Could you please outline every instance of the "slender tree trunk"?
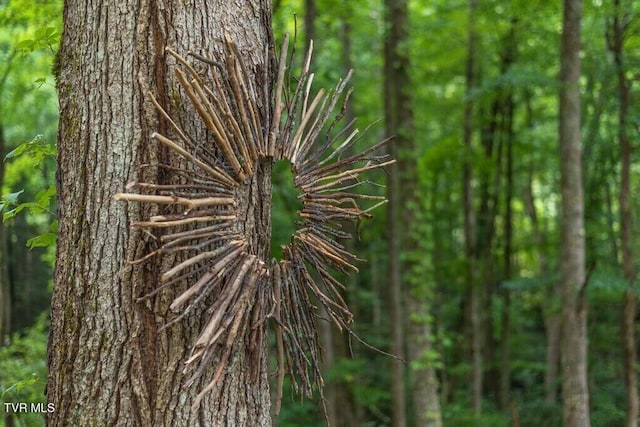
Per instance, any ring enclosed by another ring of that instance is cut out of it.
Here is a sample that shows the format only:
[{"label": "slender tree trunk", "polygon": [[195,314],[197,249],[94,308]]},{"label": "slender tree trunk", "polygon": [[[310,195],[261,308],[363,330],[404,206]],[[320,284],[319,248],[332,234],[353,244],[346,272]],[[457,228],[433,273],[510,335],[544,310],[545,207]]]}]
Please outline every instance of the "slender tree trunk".
[{"label": "slender tree trunk", "polygon": [[[398,177],[398,168],[397,163],[389,167],[389,174],[387,182],[387,198],[389,202],[387,212],[387,235],[389,250],[388,255],[389,271],[388,282],[389,316],[391,339],[391,353],[400,358],[404,358],[404,314],[402,298],[400,263],[400,221],[399,217],[400,209],[400,185]],[[392,368],[392,403],[393,427],[406,427],[406,403],[404,383],[405,374],[404,365],[400,360],[391,360]],[[397,159],[397,151],[391,143],[389,153]]]},{"label": "slender tree trunk", "polygon": [[[399,163],[390,166],[387,184],[387,197],[389,201],[387,213],[387,235],[389,250],[389,278],[388,293],[390,314],[391,352],[404,360],[404,314],[402,296],[402,283],[400,259],[401,247],[401,191],[399,169]],[[387,31],[384,47],[385,65],[384,73],[385,77],[384,85],[385,101],[385,126],[387,135],[393,135],[398,131],[397,115],[397,76],[395,75],[397,64],[393,63],[395,52],[393,29],[393,16],[397,2],[393,0],[385,0]],[[406,413],[405,370],[403,362],[395,359],[391,361],[392,367],[392,427],[403,427],[407,426]],[[389,153],[394,159],[399,159],[399,151],[397,141],[388,146]]]},{"label": "slender tree trunk", "polygon": [[[505,179],[503,237],[504,241],[503,268],[504,275],[503,280],[511,280],[513,273],[513,259],[512,254],[513,246],[513,214],[512,203],[514,191],[514,154],[513,150],[515,142],[514,129],[514,115],[515,105],[513,91],[508,87],[504,94],[502,109],[501,134],[506,147],[505,158]],[[510,368],[511,358],[511,297],[509,289],[502,287],[501,294],[503,302],[502,309],[501,355],[498,394],[498,404],[503,411],[508,408],[510,397],[511,372]],[[501,63],[501,74],[503,75],[509,72],[517,56],[517,32],[518,18],[514,16],[510,20],[510,26],[509,31],[505,39]]]},{"label": "slender tree trunk", "polygon": [[[8,259],[7,229],[4,223],[0,220],[0,348],[8,343],[12,327],[11,321],[12,305],[12,296],[10,279],[7,259]],[[14,49],[4,57],[5,64],[0,77],[0,91],[5,91],[7,81],[14,65],[13,59],[18,55],[18,50]],[[0,121],[0,156],[4,159],[6,148],[6,143],[4,130],[4,124]],[[3,161],[0,161],[0,190],[4,182],[5,166]],[[8,422],[12,422],[12,418],[7,415]],[[2,106],[0,106],[0,114],[2,114]]]},{"label": "slender tree trunk", "polygon": [[[11,288],[9,278],[7,260],[8,251],[6,235],[6,225],[0,220],[0,348],[8,342],[11,331]],[[0,155],[4,159],[5,147],[4,126],[0,123]],[[2,188],[4,180],[4,170],[5,172],[4,162],[0,162],[0,188]]]},{"label": "slender tree trunk", "polygon": [[482,288],[479,280],[476,249],[476,223],[473,204],[472,167],[472,154],[474,105],[471,95],[476,83],[476,62],[477,34],[474,22],[477,8],[477,0],[469,0],[467,46],[467,56],[465,70],[466,99],[464,108],[463,125],[463,140],[465,151],[463,170],[463,198],[465,254],[467,264],[466,279],[469,292],[469,301],[468,306],[471,331],[471,364],[470,399],[472,407],[477,415],[481,414],[482,406],[483,372],[482,341],[482,321],[480,311],[480,307],[482,296]]},{"label": "slender tree trunk", "polygon": [[[159,333],[158,329],[168,321],[167,304],[185,288],[183,283],[143,304],[136,300],[156,287],[163,261],[156,259],[134,267],[128,263],[154,249],[154,237],[130,229],[129,224],[150,214],[141,207],[114,202],[112,197],[132,181],[168,180],[161,170],[142,165],[162,163],[176,164],[177,160],[150,141],[152,131],[168,134],[169,126],[150,103],[149,91],[182,125],[186,131],[204,143],[213,143],[196,114],[185,114],[179,106],[184,104],[168,66],[174,61],[163,50],[168,46],[185,55],[189,49],[210,57],[222,52],[224,31],[237,43],[257,87],[268,87],[270,76],[270,2],[257,0],[230,3],[222,1],[188,3],[182,2],[130,1],[89,3],[67,0],[64,11],[64,30],[56,68],[61,114],[58,143],[59,230],[49,349],[47,399],[57,409],[47,417],[48,425],[209,426],[270,426],[266,362],[256,381],[250,380],[243,347],[234,349],[233,362],[196,413],[190,408],[195,396],[211,378],[213,368],[197,383],[185,390],[182,369],[203,321],[198,314]],[[270,200],[270,164],[263,164],[244,193],[236,195],[253,253],[268,257],[271,213],[261,200]]]},{"label": "slender tree trunk", "polygon": [[560,271],[562,308],[561,359],[562,370],[563,418],[565,427],[586,427],[590,426],[589,413],[589,397],[587,373],[587,357],[588,353],[585,257],[584,206],[582,178],[580,96],[579,81],[581,72],[580,49],[581,51],[580,32],[582,9],[582,0],[564,0],[564,8],[560,63],[559,126],[562,209],[560,260]]},{"label": "slender tree trunk", "polygon": [[502,94],[498,94],[492,105],[492,112],[487,125],[481,130],[481,138],[483,149],[483,160],[492,166],[479,173],[480,189],[479,187],[480,199],[477,213],[476,234],[476,247],[474,251],[476,268],[479,272],[479,281],[477,287],[477,296],[479,303],[477,314],[480,318],[480,324],[475,325],[473,346],[481,351],[482,367],[479,372],[482,376],[482,395],[487,391],[493,391],[494,395],[498,395],[500,373],[497,360],[499,344],[493,335],[493,325],[492,306],[496,280],[496,267],[493,254],[494,248],[498,197],[501,179],[504,145],[502,124],[504,117]]},{"label": "slender tree trunk", "polygon": [[[419,233],[416,225],[419,220],[415,213],[418,202],[416,147],[413,125],[413,112],[410,93],[413,89],[409,73],[409,55],[407,51],[408,33],[408,6],[406,0],[385,0],[388,33],[385,40],[385,110],[387,133],[395,135],[393,156],[398,160],[392,191],[397,193],[391,195],[395,206],[388,214],[394,225],[394,230],[389,229],[390,237],[396,246],[401,238],[406,261],[401,264],[399,258],[394,261],[403,273],[397,272],[394,279],[399,281],[393,284],[394,306],[400,298],[404,287],[409,321],[407,331],[408,358],[413,364],[411,371],[411,394],[415,415],[415,426],[438,427],[442,425],[438,392],[438,383],[433,364],[428,355],[432,352],[430,306],[432,281],[415,280],[417,267],[421,260],[416,255],[419,249]],[[404,370],[402,364],[395,362],[393,391],[394,426],[406,426],[404,395]],[[393,321],[403,322],[401,305],[397,305],[397,315]],[[394,346],[402,347],[402,336],[396,336]],[[394,252],[395,257],[400,257],[399,245]],[[396,394],[402,388],[402,394]]]},{"label": "slender tree trunk", "polygon": [[[411,277],[415,272],[418,233],[414,226],[418,220],[415,211],[418,205],[417,190],[417,165],[415,159],[416,146],[413,137],[413,120],[410,94],[409,57],[406,51],[408,14],[406,0],[386,0],[385,4],[388,33],[385,39],[385,112],[387,133],[396,137],[392,146],[392,155],[399,161],[392,171],[389,189],[390,208],[388,213],[389,219],[389,235],[391,250],[392,303],[393,352],[402,355],[403,337],[402,284],[412,283]],[[432,349],[429,313],[430,291],[413,286],[403,286],[410,294],[405,297],[410,320],[407,333],[409,359],[416,362],[419,367],[412,370],[412,399],[416,415],[415,426],[441,426],[441,421],[437,379],[432,364],[424,356]],[[393,382],[393,426],[403,427],[407,424],[404,385],[405,372],[402,362],[394,361]],[[408,256],[408,262],[401,264],[400,259],[400,245]]]},{"label": "slender tree trunk", "polygon": [[636,297],[632,285],[636,278],[633,255],[633,242],[631,196],[631,159],[632,149],[630,140],[627,130],[627,124],[631,92],[631,84],[625,73],[624,51],[625,31],[628,19],[625,15],[620,0],[614,0],[614,14],[608,42],[608,46],[613,54],[617,77],[618,101],[618,137],[621,160],[621,172],[619,200],[620,229],[622,256],[622,266],[624,277],[630,284],[624,295],[623,304],[622,334],[624,345],[624,365],[627,406],[626,420],[625,425],[629,427],[637,427],[639,412],[638,389],[636,367],[637,354],[635,340],[635,333]]},{"label": "slender tree trunk", "polygon": [[315,40],[315,24],[317,12],[315,0],[305,0],[304,5],[304,27],[305,37],[307,41],[307,45],[311,40]]},{"label": "slender tree trunk", "polygon": [[[504,236],[504,280],[508,280],[512,278],[512,262],[513,216],[512,204],[514,181],[514,163],[513,146],[515,142],[513,131],[513,111],[514,107],[513,102],[512,95],[509,93],[506,108],[507,115],[506,122],[506,136],[507,140],[506,155],[506,176],[505,199]],[[510,313],[511,297],[509,289],[503,287],[502,292],[503,305],[502,312],[502,322],[500,380],[498,397],[498,401],[501,409],[506,410],[510,400],[510,391],[511,373],[510,369],[511,357],[511,318]]]}]

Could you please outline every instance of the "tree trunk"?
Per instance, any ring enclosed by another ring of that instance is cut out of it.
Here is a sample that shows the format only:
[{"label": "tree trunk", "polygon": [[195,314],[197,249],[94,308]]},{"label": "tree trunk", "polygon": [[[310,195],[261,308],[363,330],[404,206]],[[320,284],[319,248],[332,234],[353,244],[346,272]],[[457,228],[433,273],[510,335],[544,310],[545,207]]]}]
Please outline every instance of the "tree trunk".
[{"label": "tree trunk", "polygon": [[[196,412],[190,409],[196,395],[211,378],[213,368],[198,382],[185,390],[183,368],[203,320],[196,315],[161,332],[157,330],[168,321],[167,304],[185,288],[184,283],[144,303],[135,301],[156,287],[163,261],[157,258],[134,267],[127,262],[151,251],[155,245],[153,236],[131,230],[128,224],[148,216],[147,208],[115,202],[112,197],[132,181],[163,182],[164,171],[142,165],[177,162],[150,140],[150,133],[168,131],[168,123],[162,119],[149,100],[148,91],[181,123],[185,130],[206,143],[213,143],[195,114],[179,113],[180,95],[169,67],[174,62],[163,50],[168,46],[185,55],[188,49],[212,58],[222,51],[225,31],[237,43],[257,87],[269,87],[271,72],[267,54],[271,51],[270,2],[259,0],[230,3],[222,1],[187,3],[181,2],[130,1],[89,3],[70,0],[65,3],[63,36],[56,68],[61,113],[58,143],[58,207],[59,229],[49,349],[47,399],[57,409],[46,417],[49,425],[214,426],[240,425],[270,426],[268,382],[265,362],[256,381],[250,381],[243,348],[236,348],[229,368]],[[245,193],[236,195],[253,253],[268,256],[270,233],[270,211],[260,200],[270,200],[270,164],[262,164]],[[267,106],[261,105],[263,115]]]},{"label": "tree trunk", "polygon": [[305,0],[304,5],[304,30],[306,41],[307,39],[307,46],[311,40],[315,40],[315,24],[317,12],[316,8],[316,4],[315,0]]},{"label": "tree trunk", "polygon": [[636,278],[633,255],[633,244],[631,197],[631,160],[632,148],[627,129],[627,124],[631,92],[631,85],[625,73],[624,52],[625,30],[628,26],[628,20],[619,0],[614,0],[615,9],[608,42],[608,46],[613,54],[617,77],[618,99],[618,137],[621,160],[621,171],[619,201],[620,229],[623,275],[629,283],[629,288],[624,292],[623,305],[622,334],[624,346],[624,367],[627,404],[626,427],[638,427],[639,406],[637,385],[636,362],[637,354],[634,334],[636,307],[636,297],[633,288],[633,283]]},{"label": "tree trunk", "polygon": [[587,328],[587,312],[585,262],[584,202],[583,198],[580,120],[580,99],[579,80],[581,71],[580,50],[580,31],[582,8],[582,0],[564,0],[564,7],[560,62],[559,121],[562,213],[561,228],[560,259],[560,270],[562,309],[561,355],[563,394],[563,420],[566,427],[586,427],[590,426],[589,413],[589,398],[587,372],[587,353],[588,349]]},{"label": "tree trunk", "polygon": [[482,322],[480,312],[480,306],[482,293],[481,284],[478,277],[478,267],[476,258],[476,223],[473,204],[472,167],[472,156],[474,104],[470,96],[476,84],[476,72],[475,55],[477,46],[477,34],[474,22],[477,8],[477,0],[469,0],[467,46],[467,55],[465,69],[465,76],[466,96],[463,120],[463,141],[465,149],[463,169],[463,198],[465,254],[467,264],[466,273],[467,286],[469,290],[468,315],[471,333],[471,363],[472,367],[470,383],[470,399],[472,407],[477,415],[481,414],[482,404],[483,374],[482,343]]},{"label": "tree trunk", "polygon": [[[0,348],[8,342],[11,331],[11,288],[9,280],[7,261],[8,251],[6,234],[6,227],[4,222],[0,221]],[[4,127],[0,122],[0,155],[4,159],[5,148]],[[2,188],[4,180],[4,173],[5,169],[4,162],[0,162],[0,188]]]},{"label": "tree trunk", "polygon": [[[402,296],[402,286],[400,254],[401,250],[401,191],[399,169],[399,163],[390,166],[387,182],[387,199],[389,200],[387,212],[387,227],[389,279],[388,287],[389,315],[391,342],[390,349],[392,354],[404,359],[404,316]],[[385,116],[385,131],[388,136],[394,135],[397,130],[397,77],[394,73],[396,70],[394,62],[396,49],[393,33],[393,16],[398,2],[394,0],[385,0],[386,16],[385,21],[388,26],[388,32],[385,36],[384,52],[385,60],[384,66]],[[403,427],[407,426],[406,413],[405,373],[403,361],[392,359],[392,382],[391,386],[392,402],[392,427]],[[400,158],[397,140],[388,145],[389,154],[396,159]]]},{"label": "tree trunk", "polygon": [[[505,200],[504,233],[504,280],[510,280],[512,276],[512,266],[513,216],[512,205],[514,181],[514,163],[513,146],[515,142],[513,127],[514,104],[512,94],[508,94],[506,102],[505,111],[507,117],[505,127],[507,141],[506,154],[506,177]],[[511,373],[510,369],[511,359],[511,329],[510,302],[511,298],[509,289],[503,287],[502,292],[503,305],[502,312],[501,354],[500,381],[498,399],[499,405],[502,410],[506,410],[510,400],[510,393]]]},{"label": "tree trunk", "polygon": [[[438,427],[442,425],[438,392],[438,383],[431,354],[433,350],[431,332],[430,301],[433,297],[432,292],[433,282],[416,279],[422,260],[418,255],[420,238],[417,224],[420,220],[416,213],[416,207],[420,202],[417,185],[418,178],[416,156],[417,150],[413,126],[413,111],[410,94],[413,89],[409,72],[409,55],[407,50],[408,34],[408,4],[406,0],[387,0],[385,4],[388,33],[385,39],[385,110],[387,133],[396,137],[391,145],[395,151],[393,155],[398,162],[391,179],[395,181],[389,189],[394,205],[388,213],[390,223],[395,223],[389,230],[389,238],[395,240],[394,257],[400,257],[399,239],[406,261],[394,260],[401,273],[392,269],[394,282],[392,290],[394,297],[392,303],[395,307],[393,322],[403,323],[402,306],[399,302],[404,288],[408,322],[406,334],[408,357],[412,364],[411,375],[411,396],[415,417],[415,425],[419,427]],[[394,368],[393,406],[394,426],[406,426],[404,395],[404,370],[402,364],[396,361]],[[396,331],[394,335],[394,352],[402,348],[403,339]],[[395,393],[402,388],[402,394]]]}]

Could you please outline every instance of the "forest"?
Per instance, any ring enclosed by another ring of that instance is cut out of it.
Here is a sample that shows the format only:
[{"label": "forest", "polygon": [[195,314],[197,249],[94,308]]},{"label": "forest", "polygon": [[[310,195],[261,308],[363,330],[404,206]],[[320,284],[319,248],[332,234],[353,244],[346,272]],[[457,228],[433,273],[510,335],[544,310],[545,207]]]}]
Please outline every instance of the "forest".
[{"label": "forest", "polygon": [[[356,190],[389,201],[371,211],[372,217],[343,227],[353,238],[341,239],[341,246],[357,256],[356,270],[348,274],[335,268],[332,277],[355,320],[341,331],[318,312],[317,323],[323,392],[315,387],[310,398],[294,391],[299,385],[288,376],[284,380],[280,413],[277,378],[280,374],[277,337],[265,339],[268,425],[287,426],[637,426],[640,417],[638,390],[640,161],[634,149],[640,140],[640,0],[564,0],[563,2],[482,0],[265,0],[273,35],[274,62],[287,33],[294,51],[291,68],[299,67],[312,40],[313,89],[334,88],[353,69],[352,90],[342,111],[348,122],[356,118],[362,136],[350,149],[361,152],[392,135],[384,153],[397,161],[363,174],[366,184]],[[157,276],[161,262],[130,273],[121,266],[144,250],[121,242],[147,238],[127,231],[130,224],[75,211],[97,209],[115,218],[142,218],[147,209],[111,200],[128,182],[108,182],[125,161],[144,164],[172,156],[160,149],[143,153],[108,148],[107,139],[153,132],[143,125],[160,114],[136,113],[136,107],[109,113],[103,136],[93,141],[90,116],[129,95],[113,76],[119,90],[84,81],[100,104],[83,111],[69,83],[73,65],[67,24],[85,30],[72,15],[75,1],[0,0],[0,426],[44,426],[47,415],[45,401],[89,407],[98,387],[120,400],[97,406],[105,425],[189,425],[189,415],[170,422],[165,413],[190,410],[191,400],[168,397],[166,409],[159,409],[165,389],[182,391],[179,376],[165,373],[185,363],[192,341],[179,341],[178,334],[197,338],[189,328],[197,321],[160,330],[172,298],[133,303],[130,311],[104,318],[71,318],[103,306],[113,312],[129,310],[122,293],[150,292],[146,279]],[[99,64],[119,61],[118,49],[128,49],[126,40],[117,46],[108,37],[124,37],[132,27],[166,36],[166,46],[206,52],[208,40],[172,34],[178,26],[158,22],[174,16],[148,1],[119,14],[118,29],[86,43],[106,47],[87,59]],[[271,238],[265,250],[279,260],[300,224],[301,192],[287,162],[274,162],[269,185]],[[90,365],[91,355],[108,357],[111,340],[134,348],[114,350],[126,368],[98,366],[99,373],[80,373],[63,364],[77,354],[76,364]],[[66,376],[100,383],[76,399],[67,395]],[[140,365],[172,378],[164,384],[161,379],[126,380]],[[130,110],[143,126],[118,130],[118,115]],[[99,28],[112,13],[105,4],[100,13],[87,14],[87,32],[92,24]],[[76,159],[70,135],[84,135],[95,150],[76,145],[88,157]],[[41,411],[14,411],[12,403],[42,403]],[[119,419],[129,399],[141,414]],[[149,56],[159,42],[135,40]],[[97,287],[74,288],[77,274]],[[116,251],[94,247],[94,241],[114,242]],[[149,75],[167,77],[150,59]],[[141,76],[145,61],[128,60]],[[130,25],[127,17],[156,16]],[[74,344],[64,345],[65,333],[76,334]],[[63,114],[85,111],[81,122]],[[49,425],[65,425],[64,418],[49,418]],[[174,356],[170,345],[189,347]],[[95,349],[84,355],[72,346]],[[75,228],[77,218],[91,233]],[[82,264],[80,255],[98,261]],[[120,287],[129,276],[133,287]],[[129,174],[144,168],[129,165]],[[227,2],[209,2],[222,9]]]}]

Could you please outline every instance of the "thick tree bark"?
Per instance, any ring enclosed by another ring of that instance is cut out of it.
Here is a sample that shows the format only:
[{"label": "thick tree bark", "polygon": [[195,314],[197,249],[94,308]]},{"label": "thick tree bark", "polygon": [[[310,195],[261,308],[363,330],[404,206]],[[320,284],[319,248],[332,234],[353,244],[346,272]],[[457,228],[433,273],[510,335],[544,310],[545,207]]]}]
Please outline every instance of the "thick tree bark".
[{"label": "thick tree bark", "polygon": [[587,304],[586,296],[584,209],[582,177],[580,99],[579,80],[581,72],[580,49],[581,51],[580,32],[582,9],[582,0],[564,0],[564,9],[560,64],[559,123],[562,207],[560,261],[560,270],[562,309],[561,352],[563,408],[563,420],[566,427],[586,427],[590,426],[589,413],[589,397],[587,373]]},{"label": "thick tree bark", "polygon": [[[202,322],[197,315],[162,332],[157,331],[168,319],[168,303],[185,288],[180,286],[142,304],[135,300],[155,288],[163,261],[156,259],[136,267],[127,263],[154,249],[154,237],[130,229],[129,224],[150,214],[141,208],[112,201],[113,194],[121,192],[129,181],[167,179],[160,170],[142,165],[177,162],[149,140],[152,131],[168,132],[168,124],[159,117],[148,96],[149,91],[180,121],[184,129],[204,143],[212,143],[196,114],[187,114],[178,106],[187,104],[177,90],[164,47],[169,46],[184,55],[189,49],[210,57],[222,51],[224,31],[237,43],[257,87],[268,87],[271,69],[267,57],[271,49],[270,3],[262,0],[230,3],[222,1],[189,3],[181,2],[130,1],[89,3],[71,0],[65,3],[63,37],[56,68],[61,113],[58,144],[59,231],[49,350],[47,398],[57,409],[47,419],[49,425],[214,426],[241,425],[270,426],[266,363],[256,382],[250,381],[242,347],[235,349],[232,364],[196,413],[190,408],[195,396],[211,377],[211,371],[190,389],[183,389],[183,366]],[[270,165],[265,164],[237,197],[245,220],[241,223],[254,253],[268,256],[270,206],[260,200],[270,200]]]}]

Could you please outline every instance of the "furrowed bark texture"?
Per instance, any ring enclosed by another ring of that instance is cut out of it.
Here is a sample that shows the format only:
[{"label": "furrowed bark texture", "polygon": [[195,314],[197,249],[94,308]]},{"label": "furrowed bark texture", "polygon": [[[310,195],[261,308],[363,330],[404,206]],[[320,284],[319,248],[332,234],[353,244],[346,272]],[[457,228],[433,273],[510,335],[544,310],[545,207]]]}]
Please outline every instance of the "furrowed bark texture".
[{"label": "furrowed bark texture", "polygon": [[589,398],[587,368],[587,303],[585,293],[585,250],[584,207],[582,177],[580,118],[580,101],[579,80],[581,71],[580,52],[580,31],[582,8],[582,0],[565,0],[561,49],[560,93],[559,98],[560,107],[559,124],[562,204],[562,225],[560,269],[562,308],[561,355],[562,377],[563,415],[564,425],[568,427],[586,427],[590,426],[589,413]]},{"label": "furrowed bark texture", "polygon": [[[196,413],[190,408],[195,396],[209,382],[215,366],[192,387],[184,390],[183,366],[203,320],[197,314],[159,333],[158,329],[169,320],[167,306],[186,286],[183,283],[142,304],[135,300],[158,286],[162,260],[158,258],[134,267],[127,263],[155,249],[154,236],[128,228],[130,223],[149,216],[138,204],[118,203],[111,198],[131,181],[163,182],[167,170],[142,164],[176,164],[177,159],[151,141],[151,132],[172,133],[150,101],[150,91],[191,136],[205,144],[213,144],[197,114],[185,110],[188,103],[176,84],[171,67],[175,61],[163,51],[167,45],[185,56],[188,49],[212,58],[222,51],[225,31],[238,46],[257,87],[267,87],[271,44],[270,1],[256,0],[244,2],[208,1],[131,1],[90,3],[70,0],[65,3],[63,37],[56,68],[61,114],[58,145],[59,231],[49,350],[48,402],[55,404],[56,411],[48,415],[48,425],[206,426],[270,426],[268,386],[265,363],[256,382],[250,381],[242,348],[236,348],[230,367]],[[249,238],[252,252],[266,258],[269,244],[270,214],[270,200],[270,165],[264,163],[254,177],[238,194],[240,226]],[[264,116],[267,112],[264,100],[258,100]]]}]

